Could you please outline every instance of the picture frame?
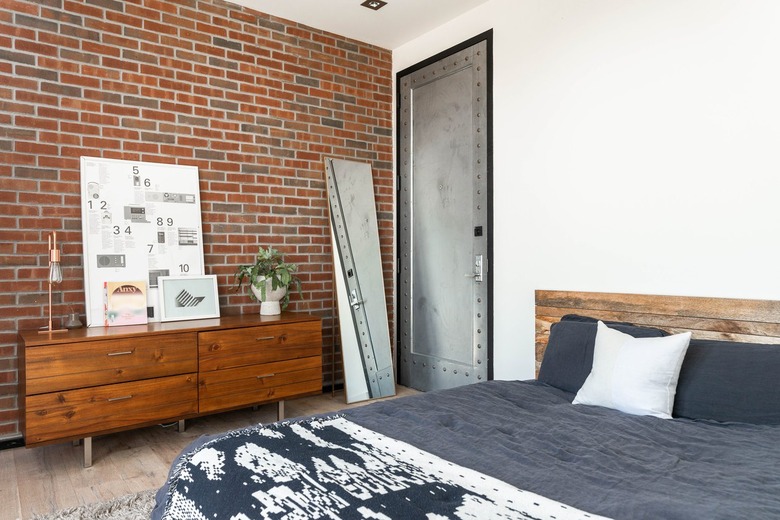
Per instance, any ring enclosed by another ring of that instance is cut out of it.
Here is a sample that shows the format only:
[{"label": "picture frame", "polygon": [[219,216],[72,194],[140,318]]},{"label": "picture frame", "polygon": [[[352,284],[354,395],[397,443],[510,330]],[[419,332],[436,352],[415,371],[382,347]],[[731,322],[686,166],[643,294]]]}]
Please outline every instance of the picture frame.
[{"label": "picture frame", "polygon": [[194,275],[192,276],[159,276],[158,281],[160,318],[162,322],[216,318],[220,317],[217,283],[217,275]]},{"label": "picture frame", "polygon": [[146,280],[147,309],[145,313],[148,322],[161,322],[158,304],[160,300],[156,281],[158,275],[206,275],[204,260],[199,175],[198,167],[163,163],[81,156],[81,206],[85,308],[88,327],[105,326],[104,286],[105,282]]}]

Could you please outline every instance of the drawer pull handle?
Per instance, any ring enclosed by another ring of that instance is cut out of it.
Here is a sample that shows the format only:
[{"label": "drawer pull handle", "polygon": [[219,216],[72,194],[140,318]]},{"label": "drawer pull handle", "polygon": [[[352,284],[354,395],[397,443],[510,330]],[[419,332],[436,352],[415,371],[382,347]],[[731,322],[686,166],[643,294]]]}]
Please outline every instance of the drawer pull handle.
[{"label": "drawer pull handle", "polygon": [[275,373],[271,373],[269,374],[259,375],[255,377],[258,379],[258,380],[275,376]]},{"label": "drawer pull handle", "polygon": [[275,339],[275,336],[269,336],[265,337],[258,337],[257,336],[256,341],[264,341],[271,340]]},{"label": "drawer pull handle", "polygon": [[133,351],[125,351],[121,352],[111,352],[106,355],[110,357],[112,356],[115,356],[130,355],[134,353]]},{"label": "drawer pull handle", "polygon": [[118,401],[131,399],[134,396],[132,395],[128,395],[126,396],[111,398],[108,399],[108,402],[113,402]]}]

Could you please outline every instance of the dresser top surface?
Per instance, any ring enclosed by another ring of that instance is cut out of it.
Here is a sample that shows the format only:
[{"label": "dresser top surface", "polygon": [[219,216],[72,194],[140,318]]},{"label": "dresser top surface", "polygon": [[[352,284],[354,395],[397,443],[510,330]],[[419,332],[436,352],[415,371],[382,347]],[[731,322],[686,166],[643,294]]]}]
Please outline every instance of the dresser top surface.
[{"label": "dresser top surface", "polygon": [[291,324],[310,321],[318,321],[322,318],[310,314],[285,312],[280,315],[272,316],[262,316],[258,314],[246,314],[209,319],[151,323],[144,325],[140,325],[113,327],[92,327],[69,330],[64,332],[30,331],[20,331],[19,336],[26,347],[106,339],[112,339],[142,335],[147,335],[191,332],[198,332],[273,324]]}]

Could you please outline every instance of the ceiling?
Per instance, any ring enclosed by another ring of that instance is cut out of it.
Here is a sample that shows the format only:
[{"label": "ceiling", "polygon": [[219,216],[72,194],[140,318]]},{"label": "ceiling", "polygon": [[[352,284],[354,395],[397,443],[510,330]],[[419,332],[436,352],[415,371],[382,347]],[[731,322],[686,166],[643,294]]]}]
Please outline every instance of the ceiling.
[{"label": "ceiling", "polygon": [[417,37],[489,0],[387,0],[387,5],[376,11],[361,6],[362,0],[227,0],[229,1],[267,14],[301,23],[305,25],[392,50]]}]

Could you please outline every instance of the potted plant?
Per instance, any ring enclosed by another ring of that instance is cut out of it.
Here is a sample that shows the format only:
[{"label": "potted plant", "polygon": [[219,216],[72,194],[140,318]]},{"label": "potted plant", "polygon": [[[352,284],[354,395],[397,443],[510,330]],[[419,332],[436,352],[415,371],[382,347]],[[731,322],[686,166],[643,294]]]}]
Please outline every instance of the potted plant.
[{"label": "potted plant", "polygon": [[295,286],[300,294],[300,281],[294,274],[297,270],[297,265],[284,262],[283,254],[269,245],[267,249],[260,246],[254,264],[238,266],[235,275],[236,290],[240,289],[241,285],[247,280],[251,289],[250,298],[261,302],[260,315],[278,315],[289,304],[289,286]]}]

